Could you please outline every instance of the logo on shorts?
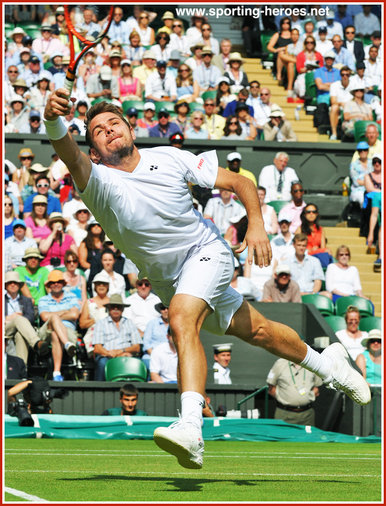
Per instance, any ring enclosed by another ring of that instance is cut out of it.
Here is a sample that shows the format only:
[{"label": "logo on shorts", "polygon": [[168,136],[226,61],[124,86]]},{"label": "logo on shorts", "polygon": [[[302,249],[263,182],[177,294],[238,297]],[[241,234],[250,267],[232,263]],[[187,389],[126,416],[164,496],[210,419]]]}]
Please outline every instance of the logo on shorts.
[{"label": "logo on shorts", "polygon": [[150,167],[150,171],[157,170],[158,168],[159,167],[155,165],[151,165]]},{"label": "logo on shorts", "polygon": [[198,168],[200,171],[204,163],[204,159],[202,158],[201,158],[198,164],[197,168]]},{"label": "logo on shorts", "polygon": [[212,258],[208,257],[204,257],[200,258],[200,261],[208,261]]}]

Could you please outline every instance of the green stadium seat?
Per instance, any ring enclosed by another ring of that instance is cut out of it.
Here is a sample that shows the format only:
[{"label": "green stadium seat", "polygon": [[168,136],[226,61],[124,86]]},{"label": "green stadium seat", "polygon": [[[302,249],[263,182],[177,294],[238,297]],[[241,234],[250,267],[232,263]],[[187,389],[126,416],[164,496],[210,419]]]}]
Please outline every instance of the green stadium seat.
[{"label": "green stadium seat", "polygon": [[374,329],[377,329],[382,330],[382,320],[380,317],[372,316],[367,316],[360,319],[359,330],[368,332]]},{"label": "green stadium seat", "polygon": [[357,307],[359,311],[362,318],[368,316],[374,316],[374,311],[373,306],[369,300],[362,297],[356,296],[344,296],[346,297],[341,297],[336,300],[335,305],[335,313],[338,315],[343,316],[347,310],[348,306],[353,306]]},{"label": "green stadium seat", "polygon": [[92,106],[96,104],[104,101],[105,102],[111,103],[114,102],[110,99],[102,97],[97,97],[99,98],[95,98],[91,103],[91,107]]},{"label": "green stadium seat", "polygon": [[264,31],[266,32],[262,33],[261,32],[260,39],[262,50],[262,57],[261,59],[263,68],[273,68],[274,62],[274,57],[273,53],[269,52],[267,48],[267,46],[271,38],[274,33],[273,31]]},{"label": "green stadium seat", "polygon": [[114,382],[119,381],[131,381],[146,382],[148,373],[146,366],[140,359],[133,357],[115,357],[108,361],[105,366],[105,373],[106,381],[110,381]]},{"label": "green stadium seat", "polygon": [[[374,124],[374,121],[356,121],[354,124],[354,134],[355,142],[357,143],[361,141],[366,141],[365,133],[367,125],[371,123]],[[378,138],[381,139],[381,127],[378,123],[377,126],[379,134]]]},{"label": "green stadium seat", "polygon": [[307,106],[315,106],[316,108],[317,102],[317,90],[314,77],[314,73],[313,71],[311,72],[306,72],[305,77],[305,102]]},{"label": "green stadium seat", "polygon": [[202,93],[201,97],[203,100],[204,101],[208,98],[212,99],[216,99],[217,93],[217,91],[215,90],[210,90]]},{"label": "green stadium seat", "polygon": [[334,305],[331,299],[323,295],[317,294],[307,294],[302,296],[302,302],[312,304],[316,306],[316,307],[323,316],[330,316],[334,315]]},{"label": "green stadium seat", "polygon": [[338,332],[337,331],[346,329],[346,323],[344,317],[335,315],[330,315],[332,316],[327,316],[324,318],[325,320],[334,332]]},{"label": "green stadium seat", "polygon": [[139,111],[143,111],[144,107],[144,105],[143,101],[139,100],[126,100],[122,102],[122,107],[124,114],[126,114],[129,108],[134,107]]},{"label": "green stadium seat", "polygon": [[273,207],[277,215],[278,213],[279,215],[280,210],[290,202],[286,201],[277,200],[275,201],[271,201],[267,203],[269,206]]},{"label": "green stadium seat", "polygon": [[164,108],[171,113],[175,113],[174,108],[175,104],[172,102],[164,101],[160,101],[162,102],[155,102],[156,113],[158,113],[161,108]]}]

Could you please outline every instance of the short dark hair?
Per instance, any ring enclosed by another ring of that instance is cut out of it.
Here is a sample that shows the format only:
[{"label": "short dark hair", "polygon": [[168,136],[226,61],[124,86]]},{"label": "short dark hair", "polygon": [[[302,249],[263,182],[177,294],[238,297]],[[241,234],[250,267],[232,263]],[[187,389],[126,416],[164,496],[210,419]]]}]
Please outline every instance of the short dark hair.
[{"label": "short dark hair", "polygon": [[86,114],[85,126],[86,128],[85,139],[87,144],[91,147],[95,148],[94,144],[93,144],[90,132],[88,127],[94,117],[105,112],[109,112],[117,115],[127,125],[130,130],[131,127],[127,120],[124,116],[121,110],[116,106],[107,102],[103,101],[96,104],[89,109]]},{"label": "short dark hair", "polygon": [[343,66],[340,70],[340,75],[342,75],[342,72],[347,72],[347,71],[351,73],[351,69],[347,66]]},{"label": "short dark hair", "polygon": [[49,183],[49,178],[47,174],[42,174],[38,176],[35,181],[35,184],[38,184],[42,179],[43,181],[43,179],[48,181]]},{"label": "short dark hair", "polygon": [[138,396],[138,390],[133,384],[127,383],[120,388],[120,399],[125,395],[134,395]]},{"label": "short dark hair", "polygon": [[256,80],[253,80],[249,82],[249,86],[253,85],[251,84],[256,84],[260,87],[261,86],[260,82]]}]

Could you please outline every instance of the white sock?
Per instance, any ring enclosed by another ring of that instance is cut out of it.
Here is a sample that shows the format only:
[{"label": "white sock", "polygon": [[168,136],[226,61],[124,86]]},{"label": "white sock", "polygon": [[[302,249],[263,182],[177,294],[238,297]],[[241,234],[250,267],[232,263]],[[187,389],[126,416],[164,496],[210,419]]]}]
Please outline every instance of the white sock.
[{"label": "white sock", "polygon": [[183,421],[191,423],[195,426],[200,430],[202,425],[202,411],[205,404],[204,398],[201,394],[192,391],[188,391],[181,394],[181,418]]},{"label": "white sock", "polygon": [[59,371],[53,371],[53,376],[57,375],[61,375],[61,372]]},{"label": "white sock", "polygon": [[330,376],[331,372],[331,362],[323,355],[317,352],[307,345],[307,353],[305,359],[299,364],[303,367],[313,372],[319,376],[324,380]]}]

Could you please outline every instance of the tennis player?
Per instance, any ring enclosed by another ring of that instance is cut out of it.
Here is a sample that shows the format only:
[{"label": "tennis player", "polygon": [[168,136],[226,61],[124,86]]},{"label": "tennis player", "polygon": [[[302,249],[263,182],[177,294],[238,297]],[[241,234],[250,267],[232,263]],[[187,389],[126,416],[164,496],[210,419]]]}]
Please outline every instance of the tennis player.
[{"label": "tennis player", "polygon": [[341,389],[358,404],[367,404],[370,400],[370,391],[365,379],[349,365],[343,345],[334,343],[319,354],[302,341],[296,332],[283,324],[267,320],[229,285],[234,271],[233,254],[216,227],[193,208],[188,182],[208,188],[221,188],[236,193],[248,213],[248,229],[238,253],[248,247],[248,263],[254,262],[261,267],[269,265],[271,258],[270,244],[264,229],[256,188],[247,178],[219,167],[216,152],[210,151],[197,156],[172,147],[158,147],[138,150],[134,143],[135,134],[119,109],[111,104],[101,102],[90,108],[87,114],[86,140],[90,147],[90,157],[82,152],[59,118],[68,113],[69,95],[65,89],[59,89],[51,94],[45,109],[45,124],[48,137],[56,152],[71,172],[82,199],[116,246],[136,264],[140,271],[139,277],[148,277],[154,290],[169,309],[169,322],[178,354],[179,387],[181,394],[181,418],[171,426],[156,428],[153,438],[159,447],[176,456],[182,467],[200,469],[203,463],[204,443],[202,437],[202,418],[207,368],[205,354],[199,336],[201,327],[219,335],[231,334],[255,346],[259,346],[278,356],[295,362],[320,376],[329,387]]}]

